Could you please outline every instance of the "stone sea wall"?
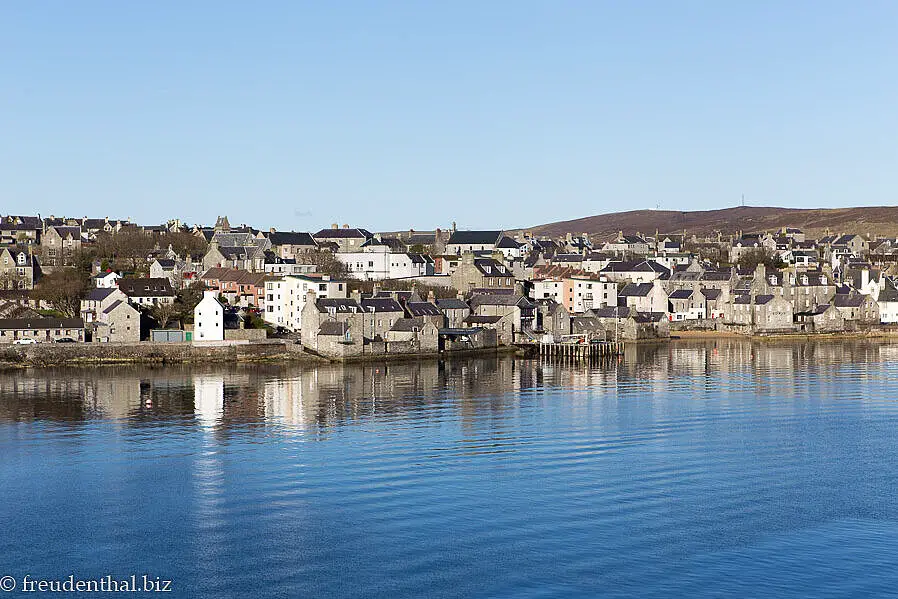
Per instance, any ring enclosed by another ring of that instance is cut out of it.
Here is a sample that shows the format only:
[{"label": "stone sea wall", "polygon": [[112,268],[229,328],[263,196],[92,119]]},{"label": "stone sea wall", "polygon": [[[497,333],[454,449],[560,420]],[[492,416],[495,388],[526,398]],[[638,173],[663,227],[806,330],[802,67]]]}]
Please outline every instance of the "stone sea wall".
[{"label": "stone sea wall", "polygon": [[233,343],[225,342],[197,344],[185,343],[154,343],[146,342],[131,344],[58,344],[8,345],[0,347],[0,364],[8,366],[47,366],[87,364],[136,363],[240,362],[261,360],[298,359],[316,360],[315,358],[294,349],[281,341],[254,343],[244,342]]}]

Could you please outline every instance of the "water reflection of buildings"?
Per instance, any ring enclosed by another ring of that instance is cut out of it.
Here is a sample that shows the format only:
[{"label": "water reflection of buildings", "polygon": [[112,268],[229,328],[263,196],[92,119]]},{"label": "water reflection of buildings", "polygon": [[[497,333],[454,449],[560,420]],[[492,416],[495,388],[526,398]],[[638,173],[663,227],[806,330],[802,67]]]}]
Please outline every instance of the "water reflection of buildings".
[{"label": "water reflection of buildings", "polygon": [[714,339],[628,346],[624,356],[612,361],[593,364],[543,362],[502,357],[395,363],[311,366],[299,365],[236,365],[225,367],[134,367],[27,370],[0,374],[0,421],[114,419],[129,427],[170,417],[184,424],[194,422],[225,436],[234,426],[249,423],[278,428],[284,434],[325,433],[342,425],[401,416],[405,419],[437,421],[452,413],[465,429],[494,426],[498,416],[511,414],[539,402],[542,391],[551,388],[589,391],[569,397],[571,402],[592,402],[599,394],[610,399],[628,394],[636,397],[673,390],[692,392],[697,399],[724,399],[731,393],[751,392],[760,396],[812,398],[825,394],[835,386],[882,375],[882,360],[898,360],[898,345],[858,340],[819,342],[761,342],[738,339]]}]

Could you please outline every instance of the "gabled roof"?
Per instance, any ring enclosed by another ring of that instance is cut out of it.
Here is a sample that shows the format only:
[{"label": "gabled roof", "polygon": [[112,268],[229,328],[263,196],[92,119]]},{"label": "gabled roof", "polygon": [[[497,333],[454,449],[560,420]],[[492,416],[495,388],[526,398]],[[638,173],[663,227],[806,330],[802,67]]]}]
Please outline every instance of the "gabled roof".
[{"label": "gabled roof", "polygon": [[860,307],[866,302],[866,296],[859,294],[836,294],[833,299],[833,304],[838,308],[855,308]]},{"label": "gabled roof", "polygon": [[117,291],[120,290],[116,288],[92,288],[86,295],[84,299],[94,301],[101,301]]},{"label": "gabled roof", "polygon": [[630,308],[623,306],[610,306],[606,307],[592,308],[591,311],[596,317],[603,318],[628,318],[630,315]]},{"label": "gabled roof", "polygon": [[487,258],[483,258],[479,259],[475,259],[474,264],[481,273],[488,276],[511,276],[511,273],[505,265],[495,259]]},{"label": "gabled roof", "polygon": [[495,247],[502,249],[520,249],[524,245],[519,243],[510,237],[503,235],[499,240]]},{"label": "gabled roof", "polygon": [[463,322],[470,324],[493,324],[499,321],[505,317],[496,315],[490,316],[481,316],[472,314],[466,317]]},{"label": "gabled roof", "polygon": [[411,316],[415,317],[422,316],[444,316],[439,307],[430,302],[424,302],[409,302],[406,304],[406,308]]},{"label": "gabled roof", "polygon": [[647,297],[654,287],[654,283],[627,283],[618,293],[618,297]]},{"label": "gabled roof", "polygon": [[326,228],[312,235],[313,238],[318,239],[342,239],[359,238],[368,239],[374,236],[370,231],[360,228]]},{"label": "gabled roof", "polygon": [[390,330],[394,332],[414,332],[421,331],[426,326],[428,321],[420,317],[414,318],[401,318],[396,321]]},{"label": "gabled roof", "polygon": [[685,300],[691,298],[693,294],[693,289],[678,289],[669,294],[669,299]]},{"label": "gabled roof", "polygon": [[318,332],[318,336],[344,336],[349,329],[349,324],[344,321],[338,321],[328,320],[321,323]]},{"label": "gabled roof", "polygon": [[775,295],[756,295],[753,302],[757,305],[764,305],[768,303],[774,299]]},{"label": "gabled roof", "polygon": [[468,304],[461,300],[456,298],[446,298],[444,299],[437,299],[436,302],[437,306],[442,310],[454,310],[458,309],[471,310]]},{"label": "gabled roof", "polygon": [[655,272],[653,268],[645,261],[611,261],[599,272]]},{"label": "gabled roof", "polygon": [[401,305],[396,300],[391,297],[376,297],[374,298],[363,298],[360,303],[365,312],[373,312],[377,313],[390,312],[404,312]]},{"label": "gabled roof", "polygon": [[316,247],[317,245],[311,234],[307,232],[279,231],[264,234],[269,240],[273,246],[291,245],[306,246],[311,246]]},{"label": "gabled roof", "polygon": [[713,301],[719,299],[722,293],[722,291],[718,289],[708,289],[702,288],[701,292],[707,300]]},{"label": "gabled roof", "polygon": [[83,328],[84,324],[83,320],[79,318],[41,318],[22,318],[0,319],[0,329],[7,330],[26,330],[30,329],[37,330],[62,329]]},{"label": "gabled roof", "polygon": [[175,295],[168,278],[122,278],[117,281],[118,288],[130,297],[171,297]]},{"label": "gabled roof", "polygon": [[449,238],[447,244],[489,245],[496,244],[499,240],[500,235],[502,235],[502,231],[465,231],[457,230],[452,233]]},{"label": "gabled roof", "polygon": [[326,313],[333,311],[340,313],[357,313],[362,311],[362,308],[356,300],[349,298],[318,298],[315,302],[315,306],[320,313]]}]

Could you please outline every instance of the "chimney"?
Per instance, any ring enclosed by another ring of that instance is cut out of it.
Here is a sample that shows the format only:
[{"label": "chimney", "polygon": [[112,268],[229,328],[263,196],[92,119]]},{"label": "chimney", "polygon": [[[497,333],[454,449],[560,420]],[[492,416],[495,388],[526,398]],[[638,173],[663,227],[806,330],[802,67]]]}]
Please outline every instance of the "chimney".
[{"label": "chimney", "polygon": [[433,289],[428,290],[427,299],[428,302],[435,303],[436,298]]},{"label": "chimney", "polygon": [[372,289],[372,293],[375,298],[380,292],[381,290],[381,287],[379,283],[375,282]]},{"label": "chimney", "polygon": [[358,302],[362,301],[361,300],[361,290],[357,288],[353,289],[350,293],[350,298]]},{"label": "chimney", "polygon": [[345,229],[349,229],[349,225],[347,224],[343,224],[342,228]]},{"label": "chimney", "polygon": [[276,232],[276,229],[273,227],[272,226],[269,230],[270,233],[272,234]]},{"label": "chimney", "polygon": [[453,233],[456,232],[457,228],[456,223],[454,220],[452,223],[452,231]]}]

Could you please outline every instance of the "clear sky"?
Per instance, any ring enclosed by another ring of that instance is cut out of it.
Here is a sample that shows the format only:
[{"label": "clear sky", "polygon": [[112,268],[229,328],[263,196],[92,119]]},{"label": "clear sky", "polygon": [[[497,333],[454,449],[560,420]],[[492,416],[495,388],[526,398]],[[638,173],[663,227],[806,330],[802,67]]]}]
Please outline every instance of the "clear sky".
[{"label": "clear sky", "polygon": [[443,226],[509,228],[628,209],[709,209],[737,205],[743,192],[749,205],[822,207],[898,204],[898,1],[878,1],[599,1],[529,0],[205,2],[55,1],[0,2],[0,212],[129,217],[155,224],[170,217],[211,224],[218,213],[258,226],[312,231],[336,222],[382,230]]}]

